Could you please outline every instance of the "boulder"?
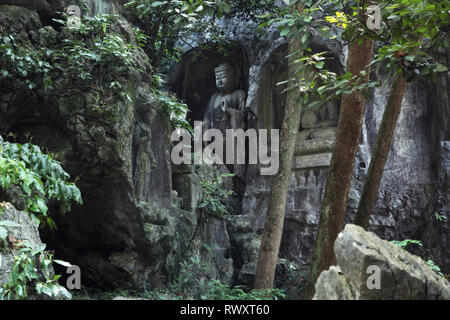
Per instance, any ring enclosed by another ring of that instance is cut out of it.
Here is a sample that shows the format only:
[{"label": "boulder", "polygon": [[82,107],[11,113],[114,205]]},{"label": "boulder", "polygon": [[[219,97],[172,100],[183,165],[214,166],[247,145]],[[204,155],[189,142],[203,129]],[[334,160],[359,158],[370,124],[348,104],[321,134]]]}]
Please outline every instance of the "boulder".
[{"label": "boulder", "polygon": [[319,277],[320,281],[317,281],[316,286],[316,292],[313,300],[354,300],[354,295],[352,290],[350,286],[347,282],[345,277],[339,267],[335,266],[331,266],[328,270],[323,271]]},{"label": "boulder", "polygon": [[[12,237],[17,240],[26,240],[33,247],[38,247],[43,244],[40,238],[38,228],[35,223],[33,223],[28,214],[22,211],[18,211],[11,203],[2,202],[0,205],[0,220],[5,220],[17,223],[21,227],[8,227],[8,236]],[[12,266],[14,262],[14,256],[12,252],[3,246],[4,244],[0,243],[0,287],[10,280],[9,279]]]},{"label": "boulder", "polygon": [[[64,8],[71,4],[77,4],[77,1],[61,0],[35,0],[31,1],[27,0],[0,0],[0,5],[4,4],[9,5],[20,7],[35,11],[39,15],[41,19],[45,20],[45,22],[50,22],[51,17],[56,17],[58,11],[60,12],[64,11]],[[16,17],[12,16],[12,20]]]},{"label": "boulder", "polygon": [[[0,288],[9,281],[15,259],[15,255],[20,255],[19,251],[13,246],[15,245],[19,246],[20,241],[26,242],[29,247],[36,249],[43,246],[39,233],[38,226],[34,223],[26,212],[17,210],[11,203],[5,202],[0,202],[0,220],[13,222],[19,226],[4,227],[7,231],[8,240],[4,242],[0,242]],[[34,300],[49,299],[49,296],[37,294],[32,287],[27,289],[28,293],[28,299]],[[59,294],[56,296],[51,299],[64,299],[63,295]],[[53,268],[50,264],[50,270],[53,275],[54,273]],[[36,257],[35,266],[39,265],[38,259]],[[44,280],[42,275],[41,274],[42,280]]]},{"label": "boulder", "polygon": [[9,5],[2,5],[2,1],[0,1],[0,26],[7,27],[7,32],[17,33],[19,34],[24,31],[27,32],[40,28],[42,25],[37,13],[33,10],[26,9],[21,7]]},{"label": "boulder", "polygon": [[329,270],[322,272],[316,283],[316,289],[315,300],[335,300],[339,299],[350,300],[366,300],[371,299],[376,300],[380,299],[411,300],[425,299],[430,300],[443,299],[450,300],[450,286],[447,281],[432,270],[422,259],[391,243],[378,237],[373,232],[368,232],[356,225],[347,224],[344,230],[339,234],[334,246],[338,266],[332,266]]}]

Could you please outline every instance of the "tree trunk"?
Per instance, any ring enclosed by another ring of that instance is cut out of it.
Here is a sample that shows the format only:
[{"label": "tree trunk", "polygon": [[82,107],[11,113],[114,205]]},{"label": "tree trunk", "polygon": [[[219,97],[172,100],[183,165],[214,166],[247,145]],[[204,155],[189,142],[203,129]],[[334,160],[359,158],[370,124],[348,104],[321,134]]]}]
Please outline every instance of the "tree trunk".
[{"label": "tree trunk", "polygon": [[402,76],[397,74],[394,78],[389,97],[378,132],[375,146],[373,150],[366,180],[363,189],[355,219],[354,223],[364,228],[368,228],[369,219],[376,200],[386,161],[389,153],[392,140],[396,125],[401,109],[402,102],[407,83]]},{"label": "tree trunk", "polygon": [[[299,129],[301,113],[301,107],[297,101],[298,95],[295,91],[288,94],[280,135],[280,148],[279,152],[280,156],[279,171],[273,178],[266,220],[262,237],[257,264],[254,286],[255,289],[272,289],[275,276],[275,272],[282,235],[285,215],[286,201],[292,168],[292,161],[297,137],[297,133]],[[288,80],[296,77],[295,71],[296,67],[294,61],[303,54],[299,51],[288,58]],[[300,37],[295,37],[289,40],[288,49],[289,53],[293,53],[300,48]]]},{"label": "tree trunk", "polygon": [[[365,91],[358,90],[349,95],[343,94],[340,114],[332,157],[328,173],[326,186],[320,214],[320,221],[316,241],[316,245],[311,266],[309,279],[305,293],[305,299],[312,299],[315,292],[315,283],[320,273],[336,262],[333,247],[338,234],[342,230],[355,157],[362,126],[365,107]],[[367,82],[369,77],[370,69],[367,65],[372,61],[374,42],[364,38],[359,45],[358,39],[353,40],[349,49],[349,55],[346,70],[354,75],[359,75],[361,71],[366,70],[363,80]]]}]

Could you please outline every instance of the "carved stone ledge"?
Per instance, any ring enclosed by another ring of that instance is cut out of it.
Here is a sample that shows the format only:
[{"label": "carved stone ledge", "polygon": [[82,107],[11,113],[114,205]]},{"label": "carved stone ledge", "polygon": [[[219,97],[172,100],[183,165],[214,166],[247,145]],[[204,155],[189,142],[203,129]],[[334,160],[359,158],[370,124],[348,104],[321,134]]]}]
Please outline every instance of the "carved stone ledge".
[{"label": "carved stone ledge", "polygon": [[292,169],[297,170],[307,168],[324,167],[328,167],[330,164],[332,154],[331,153],[327,153],[308,155],[298,156],[294,156]]},{"label": "carved stone ledge", "polygon": [[294,156],[299,156],[315,154],[326,153],[332,152],[333,145],[336,137],[328,137],[326,138],[317,139],[309,140],[303,140],[297,139],[295,149]]}]

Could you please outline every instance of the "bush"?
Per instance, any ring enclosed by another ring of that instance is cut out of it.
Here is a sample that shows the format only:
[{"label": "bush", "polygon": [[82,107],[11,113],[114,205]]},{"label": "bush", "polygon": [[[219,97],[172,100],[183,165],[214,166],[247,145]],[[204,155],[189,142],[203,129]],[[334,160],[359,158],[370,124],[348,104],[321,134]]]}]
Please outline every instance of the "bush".
[{"label": "bush", "polygon": [[[133,64],[133,46],[125,42],[123,38],[112,30],[112,26],[118,15],[97,15],[93,17],[84,17],[79,29],[69,29],[65,27],[66,21],[54,19],[59,23],[64,25],[62,34],[65,38],[51,39],[49,47],[35,47],[18,43],[12,35],[3,34],[0,28],[0,80],[11,80],[29,90],[41,88],[48,94],[53,89],[54,81],[61,78],[81,87],[86,87],[94,85],[99,86],[106,83],[111,91],[131,101],[131,98],[122,90],[124,85],[117,80],[119,75],[125,72],[127,68]],[[95,84],[90,81],[94,74],[98,80]]]},{"label": "bush", "polygon": [[22,191],[22,196],[25,200],[26,206],[25,210],[37,224],[44,222],[54,228],[54,222],[48,215],[48,210],[47,203],[53,199],[57,202],[62,212],[65,213],[71,210],[72,201],[82,205],[81,193],[74,183],[68,181],[70,177],[68,173],[64,171],[59,162],[55,160],[49,155],[42,153],[39,147],[28,143],[22,144],[5,142],[0,136],[0,188],[7,189],[15,185],[19,187]]},{"label": "bush", "polygon": [[218,216],[216,217],[221,218],[227,218],[229,215],[229,209],[230,209],[227,205],[227,200],[235,193],[231,190],[226,190],[222,188],[222,182],[224,178],[233,177],[235,174],[222,174],[211,182],[205,180],[201,181],[201,185],[204,193],[199,205],[198,208],[202,209],[205,214]]},{"label": "bush", "polygon": [[[0,188],[6,189],[16,186],[20,188],[26,205],[25,211],[29,213],[35,224],[46,223],[51,227],[56,227],[53,221],[48,215],[48,202],[53,200],[59,204],[61,212],[65,213],[71,210],[72,201],[82,205],[81,193],[74,183],[68,181],[70,175],[62,169],[60,164],[49,155],[42,153],[39,147],[28,143],[22,144],[5,142],[0,135]],[[34,249],[26,240],[17,240],[12,246],[11,251],[14,256],[14,262],[11,272],[9,281],[0,288],[0,299],[24,299],[29,297],[29,288],[34,293],[47,295],[51,297],[64,296],[70,299],[71,295],[66,289],[58,284],[59,275],[54,275],[51,266],[53,262],[65,263],[61,261],[53,260],[53,255],[45,250],[45,244]],[[21,227],[14,222],[0,219],[0,243],[3,247],[8,248],[6,240],[8,233],[6,228]]]},{"label": "bush", "polygon": [[53,260],[53,255],[45,250],[45,243],[37,248],[33,248],[24,241],[20,243],[22,247],[17,250],[14,261],[10,276],[10,280],[0,288],[0,300],[23,299],[28,298],[30,294],[29,289],[32,293],[39,294],[44,294],[50,297],[56,297],[63,296],[69,299],[72,297],[66,288],[58,284],[59,275],[55,275],[51,267],[53,262],[57,262],[57,260]]}]

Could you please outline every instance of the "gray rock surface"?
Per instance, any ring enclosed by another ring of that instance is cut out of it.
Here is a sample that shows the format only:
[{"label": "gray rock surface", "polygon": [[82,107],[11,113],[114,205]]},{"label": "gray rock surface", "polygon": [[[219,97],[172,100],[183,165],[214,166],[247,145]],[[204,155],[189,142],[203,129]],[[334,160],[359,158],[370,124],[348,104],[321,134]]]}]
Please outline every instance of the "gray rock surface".
[{"label": "gray rock surface", "polygon": [[[449,113],[448,85],[449,73],[440,75],[437,86],[422,78],[408,85],[376,204],[368,227],[379,236],[391,240],[416,239],[421,240],[425,246],[407,249],[425,258],[432,258],[446,273],[450,272],[449,191]],[[281,256],[302,265],[309,264],[312,254],[322,198],[325,186],[333,138],[297,141],[294,164],[288,196],[284,232],[280,252]],[[258,115],[254,127],[270,129],[279,127],[284,100],[281,87],[275,84],[285,77],[286,67],[282,62],[286,52],[286,43],[275,30],[270,30],[261,37],[255,37],[254,24],[241,21],[226,21],[227,30],[238,24],[239,33],[226,32],[224,38],[233,43],[231,51],[232,60],[248,69],[247,100],[246,106]],[[231,222],[230,240],[236,248],[237,271],[250,263],[245,269],[245,274],[256,261],[258,247],[252,239],[257,239],[262,233],[271,183],[271,177],[260,177],[257,166],[249,166],[247,170],[246,191],[242,201],[242,214]],[[388,94],[389,84],[381,69],[373,71],[373,77],[384,83],[383,87],[375,89],[367,102],[364,124],[354,170],[346,222],[351,222],[355,212],[369,164],[373,146]],[[209,72],[203,60],[191,61],[192,50],[188,50],[174,70],[174,90],[184,97],[182,92],[191,92],[184,83],[209,82],[207,78],[192,82],[188,75]],[[329,49],[335,58],[330,67],[338,73],[344,69],[346,58],[346,48],[338,38],[334,42],[314,38],[313,49],[319,51]],[[192,99],[193,114],[201,120],[202,106]],[[219,56],[208,56],[207,63],[221,61]],[[436,212],[444,217],[440,222],[435,216]],[[183,79],[178,75],[185,75],[187,79]]]},{"label": "gray rock surface", "polygon": [[[9,282],[12,269],[15,259],[15,255],[20,255],[21,253],[10,244],[12,240],[14,243],[23,241],[31,248],[36,249],[43,246],[39,233],[39,228],[31,219],[28,213],[17,210],[11,203],[5,202],[0,202],[0,220],[4,220],[15,223],[19,226],[5,227],[8,235],[6,242],[0,244],[0,287]],[[59,294],[55,297],[50,298],[46,295],[42,294],[38,294],[34,291],[34,287],[27,288],[28,294],[27,299],[34,300],[41,300],[56,299],[56,300],[67,299],[61,294]],[[35,257],[34,265],[36,266],[40,265],[39,259]],[[54,274],[53,268],[50,264],[49,269],[52,274]],[[45,280],[42,274],[40,280]],[[5,244],[9,247],[4,247]]]},{"label": "gray rock surface", "polygon": [[[197,223],[195,213],[172,207],[172,177],[170,161],[170,121],[160,113],[160,107],[152,96],[151,68],[148,59],[141,49],[136,49],[133,56],[137,68],[129,68],[117,76],[117,80],[125,84],[123,90],[130,96],[129,100],[110,93],[109,84],[95,85],[85,88],[64,77],[54,79],[52,93],[45,94],[41,91],[31,93],[8,83],[1,86],[0,130],[2,134],[14,131],[18,142],[23,142],[28,135],[33,137],[33,142],[51,152],[71,175],[79,178],[77,184],[81,190],[84,202],[83,207],[75,207],[68,216],[59,215],[57,207],[49,208],[59,229],[54,232],[46,232],[42,235],[46,242],[67,260],[81,267],[84,281],[106,288],[114,287],[137,288],[162,286],[164,282],[177,266],[192,238]],[[43,21],[36,12],[25,7],[1,5],[0,23],[5,30],[10,32],[21,45],[31,48],[54,45],[65,39],[66,34],[54,30]],[[128,22],[121,20],[112,25],[113,31],[124,38],[127,42],[136,46],[133,30]],[[10,22],[15,17],[19,17],[15,23]],[[50,40],[43,44],[44,39]],[[17,199],[7,199],[13,202]]]},{"label": "gray rock surface", "polygon": [[327,270],[323,271],[319,277],[316,283],[316,292],[312,300],[354,300],[355,298],[353,291],[351,287],[347,282],[345,277],[342,272],[338,266],[332,266]]},{"label": "gray rock surface", "polygon": [[[43,244],[39,235],[39,230],[35,223],[32,222],[28,214],[22,211],[17,211],[11,203],[2,202],[4,203],[0,203],[0,220],[6,220],[14,222],[20,225],[20,227],[7,227],[8,232],[8,236],[14,237],[17,240],[25,240],[29,243],[31,247],[36,248]],[[3,242],[0,246],[0,287],[7,282],[8,282],[12,266],[14,262],[14,256],[11,251],[3,247]]]},{"label": "gray rock surface", "polygon": [[[376,300],[382,299],[409,300],[429,300],[450,299],[450,284],[445,279],[434,272],[422,259],[387,241],[381,239],[374,234],[355,225],[347,224],[344,230],[339,234],[334,246],[337,265],[322,273],[316,283],[316,294],[314,299],[322,299],[333,300],[337,299]],[[379,284],[373,279],[379,274]]]},{"label": "gray rock surface", "polygon": [[[224,283],[229,284],[233,284],[234,266],[228,229],[228,217],[217,217],[203,211],[198,207],[204,195],[204,191],[201,185],[201,181],[212,181],[222,174],[230,174],[225,166],[220,166],[204,165],[196,167],[189,165],[182,165],[180,166],[174,166],[173,185],[175,189],[183,200],[182,205],[183,209],[194,213],[197,218],[197,227],[194,232],[194,235],[185,254],[186,259],[188,262],[190,257],[197,257],[201,260],[202,268],[197,273],[195,277],[204,282],[215,279],[219,279]],[[227,190],[232,190],[233,186],[231,178],[224,178],[222,182],[222,189]],[[232,204],[230,200],[228,204],[231,208]],[[232,215],[233,211],[228,213]]]},{"label": "gray rock surface", "polygon": [[[152,95],[151,66],[143,50],[135,50],[134,61],[140,66],[120,76],[132,101],[109,97],[108,88],[88,88],[78,91],[62,79],[55,81],[56,95],[31,94],[13,87],[0,86],[0,134],[14,133],[20,141],[31,135],[34,142],[54,154],[73,177],[78,176],[85,205],[64,217],[54,216],[59,228],[57,234],[43,234],[46,241],[68,260],[81,266],[88,283],[108,287],[158,287],[177,273],[179,263],[187,253],[199,254],[202,242],[218,246],[216,259],[218,263],[211,273],[229,281],[252,284],[260,240],[263,229],[271,183],[271,177],[260,177],[258,165],[247,167],[246,189],[241,206],[228,223],[213,221],[199,229],[199,214],[197,206],[201,197],[200,176],[190,168],[177,168],[170,165],[170,124],[159,112],[159,106]],[[449,202],[450,146],[449,73],[440,76],[438,85],[432,85],[421,79],[408,87],[376,205],[370,223],[370,230],[383,238],[400,240],[408,238],[422,240],[424,247],[413,248],[413,252],[434,260],[446,274],[450,271],[450,222]],[[282,86],[275,85],[286,77],[286,41],[275,27],[263,33],[254,21],[241,19],[224,18],[220,23],[225,31],[223,39],[228,41],[226,60],[238,65],[241,76],[239,87],[247,92],[246,104],[257,116],[249,126],[262,129],[279,128],[285,99]],[[303,266],[310,263],[333,138],[298,141],[287,203],[285,227],[279,256]],[[202,120],[207,100],[214,91],[213,67],[224,60],[224,55],[200,49],[201,40],[194,37],[190,46],[183,47],[185,54],[169,75],[169,87],[192,106],[192,120]],[[18,40],[31,47],[51,47],[52,43],[63,40],[66,35],[52,28],[49,17],[55,8],[64,8],[66,1],[0,0],[1,5],[0,22]],[[346,221],[350,222],[358,201],[387,94],[387,87],[375,89],[368,102],[354,172]],[[330,49],[334,58],[330,68],[342,73],[346,58],[346,48],[338,38],[332,41],[315,38],[312,48],[317,52]],[[91,13],[109,13],[119,11],[128,17],[121,6],[127,0],[113,1],[89,1]],[[134,34],[127,20],[120,20],[113,29],[129,43],[135,44]],[[376,70],[373,77],[384,81],[382,71]],[[218,266],[227,266],[227,272],[220,274]],[[442,221],[435,219],[435,211],[444,217]],[[192,59],[199,53],[205,54],[205,58]],[[332,271],[330,275],[339,280],[338,273]]]}]

